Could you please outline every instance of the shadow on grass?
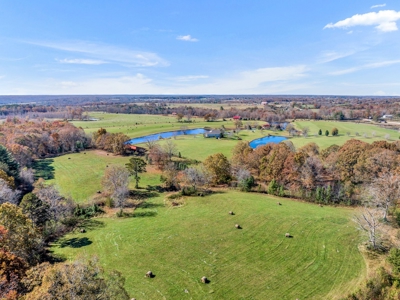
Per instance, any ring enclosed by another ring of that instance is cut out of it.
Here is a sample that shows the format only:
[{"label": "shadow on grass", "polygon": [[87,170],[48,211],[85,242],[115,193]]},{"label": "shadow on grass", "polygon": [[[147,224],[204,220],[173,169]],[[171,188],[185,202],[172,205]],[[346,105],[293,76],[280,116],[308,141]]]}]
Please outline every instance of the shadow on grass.
[{"label": "shadow on grass", "polygon": [[155,211],[135,211],[131,213],[124,212],[123,215],[125,217],[139,218],[148,217],[153,217],[157,216],[158,213]]},{"label": "shadow on grass", "polygon": [[93,230],[99,228],[103,228],[105,227],[105,223],[104,222],[93,219],[86,219],[82,221],[82,222],[79,226],[80,228],[84,228],[87,231]]},{"label": "shadow on grass", "polygon": [[92,240],[91,242],[87,237],[83,237],[81,238],[73,238],[61,240],[59,242],[59,247],[62,248],[67,247],[76,248],[80,248],[92,244]]},{"label": "shadow on grass", "polygon": [[148,208],[146,209],[148,209],[160,207],[164,207],[164,205],[160,203],[144,202],[142,202],[142,203],[137,206],[144,209]]},{"label": "shadow on grass", "polygon": [[151,198],[160,196],[158,195],[160,194],[154,191],[142,190],[132,190],[129,192],[129,196],[134,199],[137,200],[142,200]]},{"label": "shadow on grass", "polygon": [[46,180],[53,179],[54,179],[54,168],[51,164],[55,161],[52,159],[44,159],[40,160],[35,160],[32,166],[35,172],[34,173],[35,179],[42,178]]}]

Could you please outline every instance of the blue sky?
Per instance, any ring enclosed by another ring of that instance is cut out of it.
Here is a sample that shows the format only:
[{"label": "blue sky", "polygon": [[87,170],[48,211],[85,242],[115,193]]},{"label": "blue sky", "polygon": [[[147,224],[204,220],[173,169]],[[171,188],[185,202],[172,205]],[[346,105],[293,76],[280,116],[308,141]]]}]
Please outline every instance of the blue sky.
[{"label": "blue sky", "polygon": [[400,95],[400,1],[343,0],[333,1],[298,1],[293,0],[277,1],[233,1],[217,0],[187,1],[115,0],[23,1],[1,0],[0,5],[0,95],[49,94],[304,94],[345,95]]}]

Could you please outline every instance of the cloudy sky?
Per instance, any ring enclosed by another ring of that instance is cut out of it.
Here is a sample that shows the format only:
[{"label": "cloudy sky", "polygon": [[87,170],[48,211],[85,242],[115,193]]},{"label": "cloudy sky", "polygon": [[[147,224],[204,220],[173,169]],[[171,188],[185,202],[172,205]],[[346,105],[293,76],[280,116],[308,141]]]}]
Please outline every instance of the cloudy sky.
[{"label": "cloudy sky", "polygon": [[395,0],[381,2],[366,0],[332,1],[206,0],[199,1],[189,0],[116,0],[112,1],[92,0],[54,1],[50,0],[20,1],[0,0],[0,95],[47,94],[310,94],[361,95],[400,95],[400,2]]}]

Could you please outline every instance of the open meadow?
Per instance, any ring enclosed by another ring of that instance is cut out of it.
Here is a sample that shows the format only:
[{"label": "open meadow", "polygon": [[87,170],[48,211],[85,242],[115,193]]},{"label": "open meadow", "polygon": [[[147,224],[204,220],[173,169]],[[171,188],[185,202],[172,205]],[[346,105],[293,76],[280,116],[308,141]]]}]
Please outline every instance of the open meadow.
[{"label": "open meadow", "polygon": [[[363,279],[366,271],[363,258],[358,249],[359,234],[351,220],[353,209],[326,207],[285,199],[279,199],[282,205],[277,205],[277,198],[259,194],[243,193],[232,191],[224,191],[209,196],[186,198],[184,207],[172,208],[164,206],[163,195],[156,195],[134,212],[135,217],[123,218],[105,217],[93,219],[86,233],[70,233],[52,246],[54,253],[71,260],[80,255],[96,255],[106,270],[118,269],[126,278],[126,288],[132,298],[140,299],[336,299],[350,291]],[[211,282],[205,285],[200,282],[201,276],[206,276]],[[155,278],[145,278],[145,273],[150,270],[155,274]],[[242,229],[235,229],[235,223],[242,225]],[[293,238],[286,238],[284,233],[290,233]],[[231,209],[235,212],[234,216],[227,214]]]}]

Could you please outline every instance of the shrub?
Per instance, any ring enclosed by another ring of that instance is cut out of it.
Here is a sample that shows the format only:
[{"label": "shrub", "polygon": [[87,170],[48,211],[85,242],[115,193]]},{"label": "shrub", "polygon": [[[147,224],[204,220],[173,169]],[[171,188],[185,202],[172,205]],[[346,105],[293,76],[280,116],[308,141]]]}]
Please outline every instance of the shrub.
[{"label": "shrub", "polygon": [[390,251],[389,255],[387,259],[391,264],[393,268],[394,273],[400,273],[400,249],[394,248],[393,247]]},{"label": "shrub", "polygon": [[333,128],[332,131],[332,136],[337,136],[338,134],[338,129],[337,128]]}]

